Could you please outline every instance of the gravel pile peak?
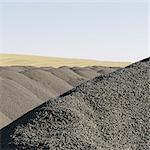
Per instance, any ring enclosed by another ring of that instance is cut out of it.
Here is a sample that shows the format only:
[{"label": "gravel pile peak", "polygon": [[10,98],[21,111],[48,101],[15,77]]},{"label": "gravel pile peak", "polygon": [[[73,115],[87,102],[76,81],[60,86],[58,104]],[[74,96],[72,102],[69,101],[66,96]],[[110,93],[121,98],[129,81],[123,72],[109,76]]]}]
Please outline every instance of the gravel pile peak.
[{"label": "gravel pile peak", "polygon": [[150,57],[141,61],[131,65],[123,69],[118,70],[105,76],[101,76],[86,82],[59,97],[52,99],[31,111],[12,123],[1,130],[2,150],[13,149],[40,149],[47,150],[45,149],[56,150],[148,150],[150,146],[149,133],[149,108],[150,104],[149,100],[150,92],[149,87],[150,79],[149,81],[150,73]]}]

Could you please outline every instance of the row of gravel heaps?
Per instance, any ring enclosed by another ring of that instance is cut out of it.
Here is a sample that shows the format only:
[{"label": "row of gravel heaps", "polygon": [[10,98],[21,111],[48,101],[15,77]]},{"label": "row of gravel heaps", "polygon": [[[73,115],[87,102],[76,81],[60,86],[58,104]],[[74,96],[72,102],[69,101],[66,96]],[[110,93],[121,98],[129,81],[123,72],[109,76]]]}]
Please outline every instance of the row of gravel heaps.
[{"label": "row of gravel heaps", "polygon": [[50,150],[122,150],[147,150],[150,148],[149,131],[149,108],[150,104],[149,100],[150,92],[149,88],[150,78],[150,57],[139,62],[133,64],[123,69],[120,69],[108,75],[97,77],[78,86],[72,90],[56,98],[51,99],[47,102],[36,108],[4,128],[1,131],[2,150],[16,149],[17,150]]}]

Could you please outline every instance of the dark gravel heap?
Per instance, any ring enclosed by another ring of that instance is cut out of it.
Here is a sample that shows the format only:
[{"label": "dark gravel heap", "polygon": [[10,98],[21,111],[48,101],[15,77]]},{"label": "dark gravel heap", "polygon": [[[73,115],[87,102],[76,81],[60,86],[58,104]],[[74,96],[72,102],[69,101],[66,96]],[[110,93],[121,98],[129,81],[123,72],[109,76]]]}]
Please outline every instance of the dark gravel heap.
[{"label": "dark gravel heap", "polygon": [[98,77],[79,86],[55,99],[52,99],[23,116],[8,126],[1,130],[2,149],[17,149],[21,150],[25,149],[29,150],[30,149],[37,150],[35,149],[52,150],[148,150],[150,146],[150,142],[149,137],[150,133],[148,132],[149,124],[148,120],[150,115],[148,110],[150,105],[148,98],[150,94],[149,86],[150,80],[149,81],[150,57],[144,60],[114,72],[106,76]]}]

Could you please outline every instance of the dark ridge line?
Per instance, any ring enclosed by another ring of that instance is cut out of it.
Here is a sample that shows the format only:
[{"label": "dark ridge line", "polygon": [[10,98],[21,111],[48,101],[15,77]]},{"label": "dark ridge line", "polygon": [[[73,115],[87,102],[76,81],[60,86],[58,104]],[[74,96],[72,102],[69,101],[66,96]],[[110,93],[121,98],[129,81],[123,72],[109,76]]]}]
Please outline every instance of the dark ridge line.
[{"label": "dark ridge line", "polygon": [[150,60],[150,57],[143,59],[139,62],[146,62]]},{"label": "dark ridge line", "polygon": [[122,70],[126,68],[129,68],[141,62],[146,62],[150,60],[150,57],[143,59],[137,62],[131,64],[123,68],[120,68],[115,71],[112,72],[106,75],[102,75],[95,77],[92,79],[86,81],[77,86],[70,90],[64,93],[59,96],[61,98],[66,96],[76,91],[77,91],[78,88],[84,84],[85,84],[90,81],[91,81],[95,82],[96,80],[101,81],[102,80],[110,77],[114,74],[121,71]]},{"label": "dark ridge line", "polygon": [[148,62],[150,59],[150,57],[146,58],[145,58],[136,62],[129,65],[123,68],[128,68],[132,66],[141,62]]},{"label": "dark ridge line", "polygon": [[[64,93],[58,96],[61,98],[66,96],[76,91],[76,89],[79,85],[78,86]],[[85,83],[85,82],[84,81],[84,83]],[[82,84],[83,84],[83,83],[82,82]],[[81,84],[80,83],[80,85],[81,85]]]}]

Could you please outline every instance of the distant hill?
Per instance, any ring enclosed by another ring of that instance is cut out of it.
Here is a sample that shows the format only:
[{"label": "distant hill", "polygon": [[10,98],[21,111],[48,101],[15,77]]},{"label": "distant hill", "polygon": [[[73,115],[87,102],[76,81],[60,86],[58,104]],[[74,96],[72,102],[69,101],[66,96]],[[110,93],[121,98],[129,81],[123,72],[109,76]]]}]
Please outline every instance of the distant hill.
[{"label": "distant hill", "polygon": [[[131,65],[127,67],[113,72],[107,75],[97,77],[80,85],[56,98],[51,99],[47,102],[34,109],[12,123],[1,130],[2,150],[14,149],[32,149],[71,150],[148,150],[150,146],[149,139],[149,109],[150,103],[148,98],[150,94],[149,86],[150,82],[149,83],[150,57],[144,60]],[[85,78],[85,74],[79,69],[74,69],[83,74]]]},{"label": "distant hill", "polygon": [[39,67],[44,66],[50,66],[54,67],[67,66],[73,67],[74,66],[82,67],[89,66],[100,66],[117,67],[124,67],[130,64],[130,62],[119,62],[101,61],[90,60],[78,59],[61,58],[49,57],[40,56],[24,55],[6,54],[0,54],[0,66],[34,66]]}]

